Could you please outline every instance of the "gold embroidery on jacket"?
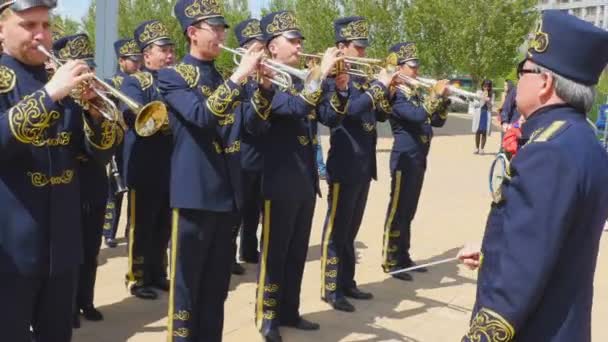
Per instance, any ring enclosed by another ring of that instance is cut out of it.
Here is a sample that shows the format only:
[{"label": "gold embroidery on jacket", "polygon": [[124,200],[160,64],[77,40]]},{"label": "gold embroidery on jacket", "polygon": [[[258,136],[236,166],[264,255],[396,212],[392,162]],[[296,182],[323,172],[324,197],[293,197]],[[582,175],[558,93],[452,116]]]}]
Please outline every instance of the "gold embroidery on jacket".
[{"label": "gold embroidery on jacket", "polygon": [[147,72],[138,72],[131,75],[139,82],[139,83],[142,90],[145,90],[149,88],[153,83],[153,75]]},{"label": "gold embroidery on jacket", "polygon": [[238,89],[232,89],[225,83],[217,88],[214,92],[207,100],[207,107],[214,115],[219,116],[225,116],[228,109],[234,100],[240,93]]},{"label": "gold embroidery on jacket", "polygon": [[0,94],[6,93],[12,91],[14,88],[16,84],[16,76],[15,72],[11,69],[5,66],[0,66]]},{"label": "gold embroidery on jacket", "polygon": [[49,176],[43,173],[39,172],[29,172],[26,174],[30,177],[32,185],[36,187],[44,187],[48,185],[54,186],[57,185],[62,185],[69,184],[72,182],[74,175],[74,170],[68,169],[69,170],[64,170],[62,174],[58,176],[53,176],[49,177]]},{"label": "gold embroidery on jacket", "polygon": [[471,321],[470,331],[465,336],[466,341],[480,341],[503,342],[513,341],[515,333],[513,326],[501,315],[487,308],[480,309]]},{"label": "gold embroidery on jacket", "polygon": [[181,63],[175,66],[174,69],[191,88],[196,87],[199,81],[200,77],[200,72],[198,67],[189,64]]},{"label": "gold embroidery on jacket", "polygon": [[60,113],[56,111],[48,112],[44,105],[44,101],[46,94],[42,91],[38,91],[33,94],[26,96],[9,111],[9,123],[11,131],[16,139],[20,142],[37,146],[43,146],[46,141],[43,137],[44,133],[47,128],[61,117]]}]

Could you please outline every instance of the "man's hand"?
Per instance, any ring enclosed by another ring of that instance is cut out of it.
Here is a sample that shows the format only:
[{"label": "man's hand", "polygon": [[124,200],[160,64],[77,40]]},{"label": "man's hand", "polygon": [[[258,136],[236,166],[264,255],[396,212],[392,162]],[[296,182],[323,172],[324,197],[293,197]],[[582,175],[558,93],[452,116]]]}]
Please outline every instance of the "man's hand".
[{"label": "man's hand", "polygon": [[261,48],[260,44],[256,43],[249,47],[241,59],[239,65],[233,74],[230,78],[231,81],[236,84],[240,84],[246,78],[254,73],[258,68],[258,66],[265,52]]},{"label": "man's hand", "polygon": [[258,71],[258,73],[259,83],[262,88],[267,90],[271,89],[273,83],[271,81],[275,74],[272,70],[260,64]]},{"label": "man's hand", "polygon": [[60,67],[57,70],[50,81],[45,85],[45,90],[54,101],[58,101],[69,95],[71,91],[78,87],[81,83],[91,79],[95,76],[90,70],[87,64],[83,61],[70,60]]},{"label": "man's hand", "polygon": [[338,91],[344,92],[348,91],[348,85],[350,78],[349,74],[344,73],[336,76],[335,80],[336,84],[336,87]]},{"label": "man's hand", "polygon": [[433,93],[437,95],[437,96],[444,97],[447,95],[448,91],[449,80],[440,80],[434,85],[432,89]]},{"label": "man's hand", "polygon": [[322,58],[320,66],[321,78],[324,79],[328,77],[332,72],[335,64],[339,61],[343,60],[345,56],[338,56],[341,51],[334,47],[327,49]]},{"label": "man's hand", "polygon": [[462,263],[470,269],[473,270],[477,269],[481,263],[481,254],[479,245],[475,244],[467,244],[460,250],[457,256],[461,263]]},{"label": "man's hand", "polygon": [[384,85],[384,86],[388,88],[393,82],[393,81],[398,74],[398,72],[392,73],[388,72],[386,69],[382,68],[378,74],[377,79],[377,81]]}]

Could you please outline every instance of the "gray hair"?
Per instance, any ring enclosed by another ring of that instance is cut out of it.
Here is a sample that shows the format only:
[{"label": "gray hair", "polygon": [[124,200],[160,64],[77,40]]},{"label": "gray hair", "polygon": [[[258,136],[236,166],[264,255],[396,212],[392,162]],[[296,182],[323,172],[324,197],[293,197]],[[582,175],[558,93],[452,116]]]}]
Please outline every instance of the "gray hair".
[{"label": "gray hair", "polygon": [[593,106],[596,94],[595,86],[588,86],[575,82],[537,64],[536,68],[542,72],[550,74],[553,78],[555,82],[554,87],[556,94],[565,102],[575,108],[584,112],[585,114],[590,112]]}]

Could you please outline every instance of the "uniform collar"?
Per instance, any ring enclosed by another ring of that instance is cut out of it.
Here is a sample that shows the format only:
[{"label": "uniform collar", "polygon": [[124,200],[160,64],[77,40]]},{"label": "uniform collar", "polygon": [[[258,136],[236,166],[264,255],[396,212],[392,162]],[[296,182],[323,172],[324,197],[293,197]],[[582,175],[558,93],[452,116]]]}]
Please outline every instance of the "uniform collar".
[{"label": "uniform collar", "polygon": [[214,60],[208,61],[204,61],[196,58],[190,54],[186,54],[188,55],[185,55],[182,61],[189,64],[195,65],[201,67],[213,67],[214,65]]},{"label": "uniform collar", "polygon": [[585,119],[584,115],[578,112],[572,107],[566,104],[556,104],[540,108],[529,116],[522,127],[522,139],[529,139],[534,132],[547,126],[553,122],[559,120],[566,120],[581,117],[579,118]]},{"label": "uniform collar", "polygon": [[141,71],[150,73],[151,74],[156,78],[158,71],[159,70],[154,70],[150,69],[145,66],[144,65],[141,69]]}]

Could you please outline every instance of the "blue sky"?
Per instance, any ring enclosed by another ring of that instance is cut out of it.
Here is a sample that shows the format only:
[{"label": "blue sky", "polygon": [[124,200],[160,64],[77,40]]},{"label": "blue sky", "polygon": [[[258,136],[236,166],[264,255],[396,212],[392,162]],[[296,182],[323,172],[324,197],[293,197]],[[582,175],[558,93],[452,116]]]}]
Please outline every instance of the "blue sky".
[{"label": "blue sky", "polygon": [[[58,6],[54,12],[62,16],[67,16],[79,22],[84,15],[85,15],[91,1],[89,0],[58,0]],[[259,13],[261,8],[269,1],[267,0],[249,0],[249,6],[251,9],[254,17],[259,17]]]}]

